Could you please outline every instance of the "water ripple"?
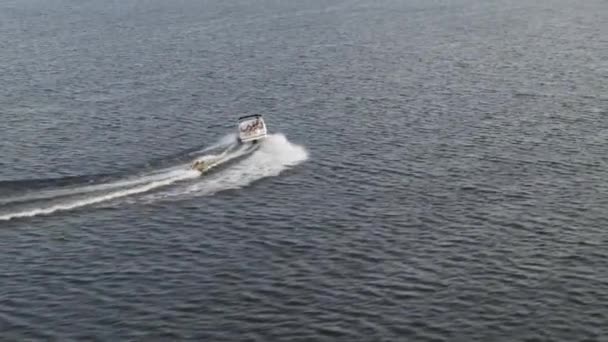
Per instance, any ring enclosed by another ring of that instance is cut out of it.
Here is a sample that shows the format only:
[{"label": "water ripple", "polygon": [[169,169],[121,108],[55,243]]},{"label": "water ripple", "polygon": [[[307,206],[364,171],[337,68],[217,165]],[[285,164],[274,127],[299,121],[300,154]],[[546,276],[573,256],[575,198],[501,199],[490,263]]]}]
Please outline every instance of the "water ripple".
[{"label": "water ripple", "polygon": [[0,209],[3,214],[26,202],[36,204],[58,196],[77,197],[73,190],[103,191],[119,177],[188,162],[234,129],[234,119],[242,114],[263,113],[272,132],[285,137],[284,149],[268,149],[262,157],[240,160],[214,174],[142,193],[41,216],[0,222],[0,326],[5,340],[386,341],[599,341],[606,337],[608,290],[606,239],[606,113],[605,42],[601,41],[604,1],[590,0],[582,6],[566,0],[547,2],[421,1],[231,1],[116,3],[57,1],[51,3],[9,0],[1,2],[0,107]]}]

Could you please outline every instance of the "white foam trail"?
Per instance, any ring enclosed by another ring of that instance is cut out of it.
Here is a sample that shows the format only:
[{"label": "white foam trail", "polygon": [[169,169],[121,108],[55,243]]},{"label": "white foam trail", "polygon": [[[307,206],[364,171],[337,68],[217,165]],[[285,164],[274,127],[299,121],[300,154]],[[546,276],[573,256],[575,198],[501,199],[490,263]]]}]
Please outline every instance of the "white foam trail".
[{"label": "white foam trail", "polygon": [[[282,171],[307,159],[308,155],[306,150],[302,147],[291,143],[281,134],[273,134],[268,136],[248,158],[225,170],[216,174],[201,178],[201,181],[189,186],[178,187],[175,191],[166,191],[149,196],[145,199],[151,200],[188,194],[203,195],[225,190],[243,187],[260,178],[278,175]],[[60,196],[80,196],[80,199],[67,199],[57,204],[25,209],[11,213],[0,214],[0,221],[49,214],[59,211],[69,210],[133,195],[140,194],[181,181],[200,177],[200,172],[188,169],[186,165],[182,165],[155,171],[139,178],[135,178],[109,183],[62,190],[50,191],[39,195],[40,199],[56,199]],[[251,153],[249,147],[242,146],[234,151],[227,150],[220,154],[212,157],[219,157],[220,161],[215,166],[222,164],[232,159]],[[107,192],[99,194],[100,190]],[[201,156],[205,158],[210,156]]]},{"label": "white foam trail", "polygon": [[201,181],[194,184],[179,188],[166,191],[145,197],[144,200],[152,201],[174,197],[181,197],[185,195],[207,195],[216,193],[224,190],[241,188],[248,185],[257,180],[267,177],[277,176],[283,171],[308,159],[308,153],[304,147],[289,142],[283,134],[271,134],[261,144],[260,148],[254,152],[251,156],[241,162],[214,176],[201,178]]},{"label": "white foam trail", "polygon": [[174,170],[166,169],[152,174],[135,179],[122,180],[108,183],[93,185],[83,186],[65,189],[44,191],[29,195],[4,198],[0,200],[0,204],[9,204],[9,203],[49,199],[65,196],[83,194],[87,193],[126,187],[133,186],[174,177],[182,170]]},{"label": "white foam trail", "polygon": [[[101,184],[80,186],[63,189],[41,191],[33,194],[24,195],[5,198],[0,199],[0,205],[10,204],[11,203],[50,199],[66,196],[84,194],[94,192],[134,186],[148,183],[154,181],[158,181],[174,177],[181,172],[187,166],[185,164],[163,169],[148,173],[135,178],[129,178]],[[190,155],[203,153],[224,146],[228,146],[236,141],[236,134],[227,134],[211,146],[200,151],[190,153]]]},{"label": "white foam trail", "polygon": [[0,216],[0,220],[10,220],[16,218],[30,217],[49,214],[59,211],[73,209],[115,199],[126,196],[143,193],[153,189],[169,185],[176,182],[188,179],[199,177],[200,173],[197,171],[189,170],[187,171],[183,171],[179,176],[175,176],[164,180],[157,181],[138,187],[120,191],[118,191],[102,195],[60,204],[44,208],[38,208],[21,212],[7,214]]}]

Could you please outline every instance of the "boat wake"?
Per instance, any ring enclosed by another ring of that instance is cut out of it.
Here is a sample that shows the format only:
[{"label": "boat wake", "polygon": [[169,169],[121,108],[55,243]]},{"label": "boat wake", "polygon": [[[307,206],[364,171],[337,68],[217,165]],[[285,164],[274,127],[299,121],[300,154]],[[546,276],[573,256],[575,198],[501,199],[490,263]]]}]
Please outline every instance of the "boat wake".
[{"label": "boat wake", "polygon": [[[118,199],[129,198],[128,202],[142,202],[147,203],[161,200],[178,199],[190,196],[205,196],[229,189],[241,188],[261,178],[279,175],[282,171],[307,159],[307,152],[303,147],[290,143],[283,134],[271,134],[254,149],[244,146],[234,146],[234,135],[227,135],[214,145],[188,154],[188,161],[160,169],[144,171],[143,173],[127,175],[109,180],[105,177],[94,184],[80,184],[38,189],[33,189],[9,196],[0,196],[0,220],[9,220],[50,214],[106,202],[112,203]],[[190,169],[191,159],[213,159],[221,156],[221,162],[214,165],[214,169],[201,177],[200,172]],[[3,186],[0,182],[0,194]],[[26,181],[19,181],[16,183],[26,183]],[[35,180],[31,183],[36,184]]]}]

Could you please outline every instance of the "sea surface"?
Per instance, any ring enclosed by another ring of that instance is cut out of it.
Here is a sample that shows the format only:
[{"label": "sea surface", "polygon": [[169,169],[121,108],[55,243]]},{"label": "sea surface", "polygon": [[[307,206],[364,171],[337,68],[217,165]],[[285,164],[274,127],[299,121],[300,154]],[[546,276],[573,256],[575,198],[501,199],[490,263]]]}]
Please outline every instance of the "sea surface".
[{"label": "sea surface", "polygon": [[[0,341],[179,341],[608,341],[608,3],[604,0],[374,0],[178,0],[174,1],[6,0],[0,1]],[[237,117],[257,113],[263,114],[271,135],[252,152],[234,145]],[[203,177],[188,168],[192,160],[223,156],[223,162]]]}]

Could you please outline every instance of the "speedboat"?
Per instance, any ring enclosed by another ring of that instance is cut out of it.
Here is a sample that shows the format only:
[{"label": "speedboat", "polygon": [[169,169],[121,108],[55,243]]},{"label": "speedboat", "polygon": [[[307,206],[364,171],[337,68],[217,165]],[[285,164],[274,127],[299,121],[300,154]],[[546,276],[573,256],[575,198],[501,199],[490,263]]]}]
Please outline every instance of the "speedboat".
[{"label": "speedboat", "polygon": [[[253,145],[266,138],[267,136],[267,127],[261,114],[254,114],[252,115],[243,116],[238,118],[238,123],[237,127],[238,131],[238,136],[237,140],[240,145],[249,144]],[[220,163],[223,157],[231,148],[231,146],[218,157],[211,159],[200,159],[193,162],[191,168],[200,172],[203,173],[207,171],[212,167]]]},{"label": "speedboat", "polygon": [[261,114],[255,114],[251,115],[243,116],[238,119],[238,140],[241,144],[250,142],[254,144],[260,140],[266,138],[267,134],[267,130],[266,125],[263,118]]}]

